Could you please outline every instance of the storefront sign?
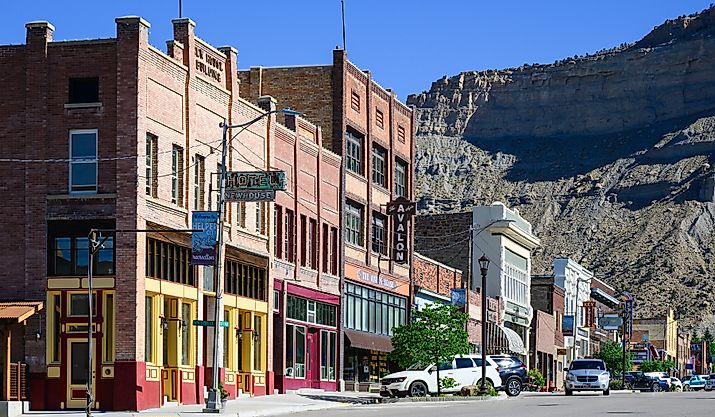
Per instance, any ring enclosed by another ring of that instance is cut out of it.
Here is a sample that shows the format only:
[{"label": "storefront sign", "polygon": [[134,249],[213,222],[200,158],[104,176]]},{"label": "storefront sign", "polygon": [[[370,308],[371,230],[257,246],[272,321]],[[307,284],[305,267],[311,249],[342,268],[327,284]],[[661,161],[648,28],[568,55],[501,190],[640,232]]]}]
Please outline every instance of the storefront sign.
[{"label": "storefront sign", "polygon": [[201,231],[192,233],[192,254],[191,265],[214,265],[216,260],[217,229],[218,221],[218,212],[214,211],[194,211],[192,214],[192,228]]},{"label": "storefront sign", "polygon": [[258,201],[275,201],[276,192],[271,190],[267,191],[246,191],[232,190],[230,191],[226,191],[224,195],[227,202],[235,202]]},{"label": "storefront sign", "polygon": [[558,348],[560,349],[557,349],[557,356],[565,356],[567,353],[567,349],[562,348]]},{"label": "storefront sign", "polygon": [[409,236],[408,229],[409,221],[416,212],[416,208],[415,203],[410,201],[403,197],[400,197],[395,200],[387,204],[387,214],[392,216],[394,233],[393,261],[397,263],[404,264],[409,262]]},{"label": "storefront sign", "polygon": [[623,322],[622,318],[617,315],[605,315],[599,319],[599,325],[602,329],[607,330],[618,330]]},{"label": "storefront sign", "polygon": [[497,321],[497,312],[493,311],[488,311],[487,314],[487,321],[489,322],[496,323]]},{"label": "storefront sign", "polygon": [[565,315],[563,316],[563,320],[562,331],[564,336],[573,336],[574,334],[574,316],[572,315]]},{"label": "storefront sign", "polygon": [[588,338],[589,336],[588,332],[584,329],[579,327],[577,330],[578,332],[578,336],[582,337],[583,338]]},{"label": "storefront sign", "polygon": [[487,301],[487,309],[490,311],[494,311],[495,313],[498,309],[498,302],[496,299],[492,298],[488,298]]},{"label": "storefront sign", "polygon": [[397,287],[397,283],[382,276],[380,276],[364,271],[360,270],[357,274],[359,279],[377,285],[391,289],[395,289]]},{"label": "storefront sign", "polygon": [[465,305],[466,295],[466,290],[464,289],[458,289],[452,288],[450,294],[451,292],[451,303],[458,306],[463,306]]},{"label": "storefront sign", "polygon": [[286,176],[284,171],[255,171],[251,172],[226,172],[226,182],[225,191],[284,191],[286,188]]},{"label": "storefront sign", "polygon": [[195,54],[196,70],[206,76],[219,83],[222,83],[222,76],[224,72],[224,63],[225,57],[218,56],[198,43],[195,47]]}]

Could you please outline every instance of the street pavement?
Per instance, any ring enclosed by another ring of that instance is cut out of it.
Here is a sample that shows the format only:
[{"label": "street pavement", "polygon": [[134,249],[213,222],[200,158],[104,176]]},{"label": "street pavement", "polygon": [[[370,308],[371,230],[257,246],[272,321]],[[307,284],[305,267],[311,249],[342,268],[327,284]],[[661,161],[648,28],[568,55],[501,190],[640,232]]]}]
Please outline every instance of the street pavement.
[{"label": "street pavement", "polygon": [[495,401],[412,403],[402,403],[371,405],[363,405],[320,411],[300,413],[299,417],[362,417],[366,415],[373,417],[432,417],[437,415],[452,417],[471,417],[478,416],[501,417],[558,417],[563,416],[578,417],[631,415],[672,417],[709,416],[715,408],[715,392],[661,393],[628,393],[620,392],[605,396],[587,393],[576,394],[570,398],[561,393],[547,394],[525,393],[518,397]]}]

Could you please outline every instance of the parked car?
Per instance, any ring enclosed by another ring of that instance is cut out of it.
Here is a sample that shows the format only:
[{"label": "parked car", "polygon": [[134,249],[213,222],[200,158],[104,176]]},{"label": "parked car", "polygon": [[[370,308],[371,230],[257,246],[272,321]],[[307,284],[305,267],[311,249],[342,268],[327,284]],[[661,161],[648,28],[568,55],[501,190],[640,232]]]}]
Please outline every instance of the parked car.
[{"label": "parked car", "polygon": [[704,389],[707,381],[703,376],[699,375],[693,375],[685,378],[688,379],[684,379],[683,386],[683,391],[699,390]]},{"label": "parked car", "polygon": [[508,396],[518,396],[524,388],[525,385],[529,383],[529,378],[526,365],[518,358],[514,356],[504,355],[490,355],[489,358],[493,360],[497,365],[497,370],[503,383],[498,389],[505,391]]},{"label": "parked car", "polygon": [[706,383],[704,389],[706,391],[710,391],[714,389],[715,389],[715,374],[710,374],[706,381]]},{"label": "parked car", "polygon": [[[387,375],[382,379],[380,392],[381,396],[398,397],[410,396],[421,397],[437,392],[437,365],[425,366],[418,363],[405,370]],[[457,357],[453,360],[439,365],[439,375],[441,379],[449,377],[456,381],[456,386],[440,390],[446,393],[457,392],[464,386],[480,384],[482,378],[481,369],[482,365],[481,356],[477,355],[466,355]],[[502,381],[497,370],[497,364],[487,356],[485,383],[497,388],[502,387]]]},{"label": "parked car", "polygon": [[610,395],[610,374],[607,370],[604,361],[599,359],[576,359],[571,362],[566,376],[565,389],[565,394],[568,396],[572,395],[574,391],[600,391],[605,395]]},{"label": "parked car", "polygon": [[657,377],[648,375],[640,371],[631,371],[626,373],[625,384],[625,388],[628,389],[643,391],[660,392],[669,389],[666,381],[661,380]]},{"label": "parked car", "polygon": [[676,377],[671,377],[671,390],[678,391],[683,391],[683,384],[681,380]]},{"label": "parked car", "polygon": [[666,373],[668,372],[648,372],[644,374],[654,378],[658,378],[661,382],[661,386],[666,385],[663,387],[665,391],[670,391],[671,389],[671,377]]}]

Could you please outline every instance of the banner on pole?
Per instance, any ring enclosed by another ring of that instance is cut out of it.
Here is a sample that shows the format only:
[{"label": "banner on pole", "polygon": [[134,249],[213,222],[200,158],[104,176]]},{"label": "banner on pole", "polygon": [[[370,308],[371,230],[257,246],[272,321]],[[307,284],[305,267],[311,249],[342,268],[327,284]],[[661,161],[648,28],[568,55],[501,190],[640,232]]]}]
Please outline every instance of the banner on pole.
[{"label": "banner on pole", "polygon": [[218,211],[194,211],[192,214],[192,228],[201,231],[192,233],[192,252],[191,265],[215,265],[216,259],[217,228],[218,224]]}]

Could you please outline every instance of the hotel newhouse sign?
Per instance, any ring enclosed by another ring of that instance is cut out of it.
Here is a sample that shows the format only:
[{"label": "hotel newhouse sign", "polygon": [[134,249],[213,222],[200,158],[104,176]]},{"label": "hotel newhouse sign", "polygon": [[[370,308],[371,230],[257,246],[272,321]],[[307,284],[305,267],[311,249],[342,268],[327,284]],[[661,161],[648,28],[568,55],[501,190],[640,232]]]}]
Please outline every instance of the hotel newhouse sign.
[{"label": "hotel newhouse sign", "polygon": [[387,214],[392,216],[393,222],[393,252],[392,259],[397,263],[404,264],[409,262],[409,234],[408,230],[409,222],[416,211],[415,203],[410,201],[402,196],[387,204]]}]

